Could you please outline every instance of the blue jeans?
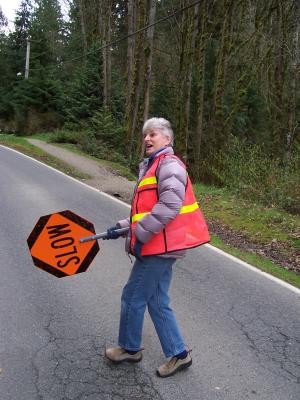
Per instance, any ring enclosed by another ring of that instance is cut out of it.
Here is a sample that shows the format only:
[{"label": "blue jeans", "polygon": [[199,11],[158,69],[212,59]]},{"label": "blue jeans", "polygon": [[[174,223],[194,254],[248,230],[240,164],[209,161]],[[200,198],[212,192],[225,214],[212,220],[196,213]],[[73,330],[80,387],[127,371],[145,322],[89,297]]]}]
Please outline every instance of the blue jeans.
[{"label": "blue jeans", "polygon": [[170,300],[168,294],[169,289],[172,277],[172,266],[176,260],[171,258],[164,258],[156,256],[145,256],[142,261],[137,259],[134,264],[128,281],[123,290],[121,301],[121,310],[119,332],[119,346],[130,351],[138,351],[141,347],[142,333],[145,309],[148,305],[148,310],[159,338],[165,356],[169,357],[183,352],[186,348],[178,327],[175,316],[169,305]]}]

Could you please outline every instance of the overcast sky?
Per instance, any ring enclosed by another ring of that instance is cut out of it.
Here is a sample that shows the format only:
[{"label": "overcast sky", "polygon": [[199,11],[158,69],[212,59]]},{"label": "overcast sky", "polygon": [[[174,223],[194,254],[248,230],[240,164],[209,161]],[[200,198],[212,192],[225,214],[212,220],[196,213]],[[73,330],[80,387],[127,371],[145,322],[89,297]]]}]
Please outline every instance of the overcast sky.
[{"label": "overcast sky", "polygon": [[12,28],[14,19],[15,17],[15,12],[16,10],[19,6],[21,2],[21,0],[0,0],[0,4],[3,12],[9,21],[10,28]]},{"label": "overcast sky", "polygon": [[[9,28],[13,30],[13,24],[15,16],[15,12],[18,8],[21,2],[21,0],[0,0],[0,5],[4,14],[7,18],[9,22]],[[68,2],[64,0],[60,0],[60,2],[62,9],[63,14],[66,15],[67,13],[68,8],[67,6]]]}]

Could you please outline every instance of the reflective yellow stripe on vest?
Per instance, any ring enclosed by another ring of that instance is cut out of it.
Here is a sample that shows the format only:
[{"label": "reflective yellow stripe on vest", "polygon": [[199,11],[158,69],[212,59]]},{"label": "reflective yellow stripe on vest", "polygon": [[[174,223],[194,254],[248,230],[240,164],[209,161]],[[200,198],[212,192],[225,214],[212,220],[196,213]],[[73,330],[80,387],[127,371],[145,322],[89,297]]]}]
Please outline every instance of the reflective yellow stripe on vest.
[{"label": "reflective yellow stripe on vest", "polygon": [[197,202],[194,203],[190,205],[182,206],[179,213],[182,214],[190,213],[194,211],[199,208],[199,206]]},{"label": "reflective yellow stripe on vest", "polygon": [[139,187],[145,186],[146,185],[157,184],[157,180],[155,176],[151,176],[153,177],[144,178],[146,179],[141,180],[138,186]]},{"label": "reflective yellow stripe on vest", "polygon": [[145,215],[150,214],[150,212],[146,212],[144,213],[139,213],[132,216],[132,223],[136,222],[143,218]]},{"label": "reflective yellow stripe on vest", "polygon": [[[183,214],[190,213],[194,211],[199,208],[199,206],[197,202],[194,203],[190,205],[182,206],[180,210],[179,214]],[[132,216],[132,223],[136,222],[142,219],[145,215],[150,214],[150,212],[146,212],[144,213],[139,213]]]}]

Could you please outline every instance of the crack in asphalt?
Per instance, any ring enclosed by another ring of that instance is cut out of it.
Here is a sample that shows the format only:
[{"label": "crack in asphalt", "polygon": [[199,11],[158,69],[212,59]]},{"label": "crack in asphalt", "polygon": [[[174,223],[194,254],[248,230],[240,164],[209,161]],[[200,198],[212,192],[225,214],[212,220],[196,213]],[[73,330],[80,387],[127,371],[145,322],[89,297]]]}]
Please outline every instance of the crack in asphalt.
[{"label": "crack in asphalt", "polygon": [[161,396],[154,387],[151,377],[143,370],[141,365],[126,364],[114,365],[104,357],[104,343],[100,336],[91,336],[87,335],[76,338],[55,336],[53,327],[51,327],[55,322],[53,314],[44,328],[48,337],[48,342],[39,349],[35,354],[32,361],[33,368],[35,375],[35,386],[38,400],[144,400],[162,400]]},{"label": "crack in asphalt", "polygon": [[247,316],[241,313],[234,304],[228,314],[239,327],[243,334],[247,339],[250,344],[250,348],[253,349],[261,365],[265,368],[279,375],[278,366],[281,372],[280,376],[290,381],[300,384],[300,341],[297,337],[292,337],[283,332],[283,328],[269,323],[259,316],[258,312],[254,310]]},{"label": "crack in asphalt", "polygon": [[50,331],[50,326],[53,315],[51,315],[48,322],[43,326],[44,330],[45,330],[48,336],[48,342],[37,350],[34,355],[32,359],[32,367],[34,372],[35,378],[35,382],[34,386],[35,386],[38,398],[38,400],[43,400],[43,397],[39,390],[38,385],[38,384],[40,377],[40,372],[38,367],[35,361],[36,361],[37,358],[39,353],[49,346],[49,344],[52,340],[52,335]]}]

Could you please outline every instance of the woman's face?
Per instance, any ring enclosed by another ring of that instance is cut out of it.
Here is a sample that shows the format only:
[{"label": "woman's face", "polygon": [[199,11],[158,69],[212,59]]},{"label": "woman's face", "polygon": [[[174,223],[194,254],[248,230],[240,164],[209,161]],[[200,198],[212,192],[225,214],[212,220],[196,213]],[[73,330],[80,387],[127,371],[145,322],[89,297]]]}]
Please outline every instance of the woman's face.
[{"label": "woman's face", "polygon": [[146,154],[149,156],[153,154],[160,149],[169,145],[171,141],[170,137],[163,134],[161,129],[157,128],[153,128],[146,130],[144,133],[144,141]]}]

